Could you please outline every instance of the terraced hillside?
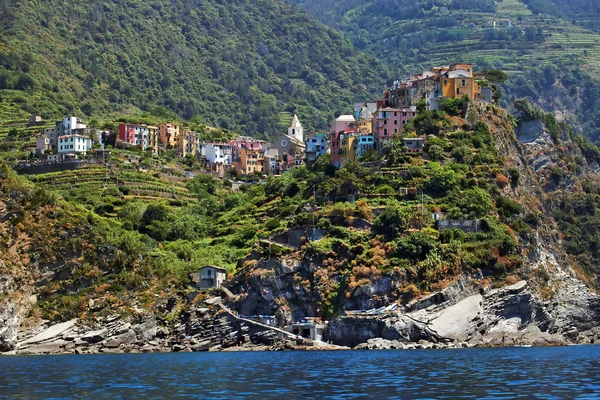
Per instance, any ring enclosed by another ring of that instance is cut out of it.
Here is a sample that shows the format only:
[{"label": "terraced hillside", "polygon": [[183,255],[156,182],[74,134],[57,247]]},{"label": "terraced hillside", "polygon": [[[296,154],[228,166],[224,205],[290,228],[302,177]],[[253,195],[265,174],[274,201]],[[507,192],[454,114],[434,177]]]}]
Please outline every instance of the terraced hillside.
[{"label": "terraced hillside", "polygon": [[[438,2],[398,0],[383,1],[325,0],[287,0],[314,14],[323,22],[344,32],[359,49],[369,52],[386,61],[397,78],[437,65],[464,61],[474,63],[477,70],[494,68],[504,70],[508,76],[503,103],[506,107],[516,98],[527,97],[539,106],[574,124],[577,130],[596,141],[600,141],[600,125],[596,102],[600,88],[600,35],[592,30],[572,13],[542,11],[538,4],[557,4],[552,0],[517,0],[483,1],[457,0]],[[585,15],[589,19],[600,17],[593,7],[585,7],[585,0],[576,0],[577,9],[590,11]],[[562,9],[569,8],[563,3]]]},{"label": "terraced hillside", "polygon": [[29,180],[48,190],[55,191],[61,194],[65,199],[75,201],[82,205],[94,207],[99,214],[113,213],[119,210],[119,205],[107,207],[107,203],[119,204],[130,199],[146,202],[167,201],[174,205],[197,201],[196,197],[188,190],[184,179],[158,173],[142,172],[133,169],[127,170],[101,165],[91,164],[80,169],[67,171],[53,172],[29,176]]}]

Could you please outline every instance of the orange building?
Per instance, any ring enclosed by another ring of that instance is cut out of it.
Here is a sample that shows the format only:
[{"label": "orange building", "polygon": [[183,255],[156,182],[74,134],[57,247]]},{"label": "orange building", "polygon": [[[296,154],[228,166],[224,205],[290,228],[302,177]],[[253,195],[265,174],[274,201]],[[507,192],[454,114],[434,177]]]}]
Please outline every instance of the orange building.
[{"label": "orange building", "polygon": [[256,172],[263,173],[264,171],[264,153],[262,150],[250,149],[243,147],[238,150],[239,158],[234,163],[237,173],[241,175],[248,175],[252,174]]},{"label": "orange building", "polygon": [[179,130],[180,128],[178,124],[174,123],[161,123],[158,128],[159,132],[159,144],[165,148],[172,148],[176,147],[177,141],[177,135],[178,137],[180,132]]}]

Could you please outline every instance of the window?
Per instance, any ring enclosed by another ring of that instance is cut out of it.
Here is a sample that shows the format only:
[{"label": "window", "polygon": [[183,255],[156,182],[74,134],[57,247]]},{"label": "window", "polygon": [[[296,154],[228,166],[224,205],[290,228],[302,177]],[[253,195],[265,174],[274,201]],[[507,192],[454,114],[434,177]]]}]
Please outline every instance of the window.
[{"label": "window", "polygon": [[394,130],[395,135],[396,134],[398,133],[398,129],[396,127]]},{"label": "window", "polygon": [[394,112],[394,116],[397,116],[397,112]]},{"label": "window", "polygon": [[448,83],[448,81],[446,80],[444,80],[444,85],[445,87]]},{"label": "window", "polygon": [[466,81],[464,78],[462,81],[462,85],[463,87],[466,86]]},{"label": "window", "polygon": [[387,125],[387,120],[384,120],[384,125]]},{"label": "window", "polygon": [[394,121],[394,125],[397,125],[398,124],[398,120],[396,118]]},{"label": "window", "polygon": [[387,133],[387,129],[384,129],[384,135],[387,136],[388,132]]},{"label": "window", "polygon": [[457,87],[456,92],[457,95],[460,94],[460,88],[458,88]]}]

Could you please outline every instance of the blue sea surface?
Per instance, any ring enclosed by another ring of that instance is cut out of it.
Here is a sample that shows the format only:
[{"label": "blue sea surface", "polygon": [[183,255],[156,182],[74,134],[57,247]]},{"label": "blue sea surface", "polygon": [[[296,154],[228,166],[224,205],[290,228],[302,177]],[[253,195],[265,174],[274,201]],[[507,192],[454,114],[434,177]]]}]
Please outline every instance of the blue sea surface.
[{"label": "blue sea surface", "polygon": [[389,399],[493,399],[534,398],[547,399],[600,398],[600,346],[572,346],[552,348],[453,349],[449,350],[302,352],[255,352],[140,354],[15,357],[0,357],[0,398],[33,399],[132,399],[143,398],[260,399],[271,398],[294,399],[339,399],[362,398]]}]

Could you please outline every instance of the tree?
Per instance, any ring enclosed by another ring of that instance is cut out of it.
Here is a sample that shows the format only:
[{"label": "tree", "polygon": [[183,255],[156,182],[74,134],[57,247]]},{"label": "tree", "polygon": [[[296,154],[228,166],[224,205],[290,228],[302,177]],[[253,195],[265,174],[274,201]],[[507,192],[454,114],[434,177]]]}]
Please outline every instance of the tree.
[{"label": "tree", "polygon": [[359,162],[374,162],[381,161],[382,158],[380,154],[374,148],[370,148],[359,158]]},{"label": "tree", "polygon": [[408,258],[415,262],[425,260],[430,252],[437,248],[437,244],[435,240],[426,234],[420,231],[418,232],[412,232],[408,235],[400,240],[398,243],[396,251],[396,255],[402,258]]},{"label": "tree", "polygon": [[406,220],[403,216],[400,208],[396,206],[389,206],[373,221],[373,228],[376,233],[383,234],[390,238],[396,237],[402,231],[406,228]]},{"label": "tree", "polygon": [[488,70],[483,70],[482,73],[490,82],[497,83],[505,83],[507,79],[507,75],[502,71],[497,69],[492,69]]}]

